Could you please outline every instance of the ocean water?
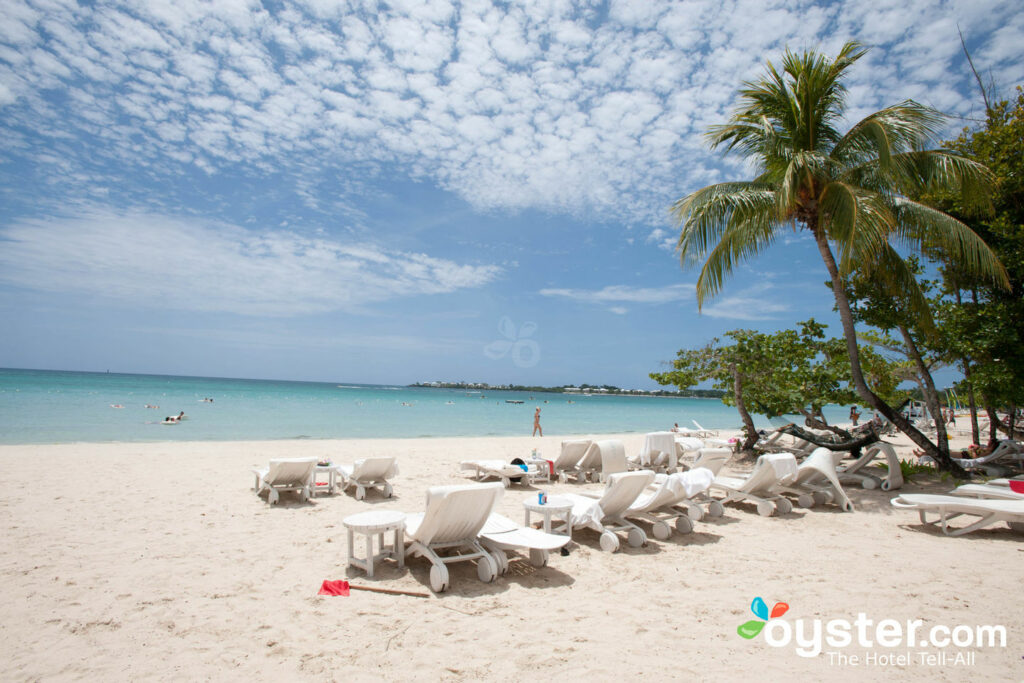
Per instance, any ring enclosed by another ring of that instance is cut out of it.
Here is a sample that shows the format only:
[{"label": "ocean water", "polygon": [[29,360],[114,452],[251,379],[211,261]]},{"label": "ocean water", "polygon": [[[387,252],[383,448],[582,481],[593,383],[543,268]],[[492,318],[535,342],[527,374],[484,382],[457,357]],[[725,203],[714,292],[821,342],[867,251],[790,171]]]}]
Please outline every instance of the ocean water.
[{"label": "ocean water", "polygon": [[[674,423],[692,428],[694,419],[707,428],[739,428],[739,414],[716,399],[570,395],[553,393],[493,391],[478,393],[459,390],[372,385],[9,369],[0,369],[0,444],[107,442],[237,440],[531,435],[535,407],[541,407],[541,424],[546,435],[565,435],[668,430]],[[165,417],[184,411],[188,419],[173,425],[160,424]],[[825,412],[832,421],[842,419],[845,409],[837,406]],[[755,420],[759,427],[770,426],[766,418]],[[506,400],[524,401],[513,405]]]}]

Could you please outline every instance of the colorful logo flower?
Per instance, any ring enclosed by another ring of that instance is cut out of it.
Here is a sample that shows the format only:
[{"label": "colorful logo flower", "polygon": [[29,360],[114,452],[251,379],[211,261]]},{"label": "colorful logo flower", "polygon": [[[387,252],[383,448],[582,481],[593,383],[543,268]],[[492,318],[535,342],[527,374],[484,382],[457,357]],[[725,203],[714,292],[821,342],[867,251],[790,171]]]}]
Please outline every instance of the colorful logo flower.
[{"label": "colorful logo flower", "polygon": [[785,603],[781,602],[775,604],[769,613],[767,605],[761,597],[757,597],[752,601],[751,610],[758,619],[748,621],[739,626],[737,629],[738,634],[742,637],[749,640],[755,637],[761,632],[768,620],[782,616],[788,611],[789,605]]}]

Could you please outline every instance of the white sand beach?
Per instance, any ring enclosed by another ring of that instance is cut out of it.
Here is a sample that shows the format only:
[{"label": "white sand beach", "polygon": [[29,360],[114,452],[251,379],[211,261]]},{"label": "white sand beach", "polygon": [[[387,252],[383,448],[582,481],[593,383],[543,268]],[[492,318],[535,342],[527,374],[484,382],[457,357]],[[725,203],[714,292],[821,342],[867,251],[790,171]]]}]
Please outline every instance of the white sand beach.
[{"label": "white sand beach", "polygon": [[[0,447],[3,599],[0,603],[0,633],[6,654],[0,663],[0,680],[272,680],[516,680],[568,676],[594,679],[735,680],[755,674],[764,681],[1024,679],[1024,619],[1018,594],[1024,537],[1002,526],[951,539],[889,505],[890,493],[848,488],[858,511],[847,515],[827,506],[764,519],[750,506],[727,506],[725,517],[697,523],[694,533],[610,554],[600,551],[596,532],[577,532],[570,557],[553,556],[548,567],[536,570],[521,556],[506,576],[484,585],[469,562],[453,565],[450,592],[422,598],[353,591],[349,597],[317,596],[322,580],[350,578],[352,582],[429,593],[428,562],[413,558],[404,572],[386,560],[371,581],[357,568],[347,572],[343,516],[369,509],[421,511],[427,486],[465,481],[456,467],[463,458],[522,458],[535,446],[550,458],[558,452],[560,437],[200,443],[96,444]],[[977,654],[972,665],[923,664],[916,653],[938,648],[876,648],[869,652],[912,656],[909,665],[866,664],[862,647],[843,650],[861,657],[860,665],[831,663],[826,655],[810,658],[737,635],[736,627],[752,618],[749,605],[755,596],[791,605],[786,619],[854,619],[861,611],[874,621],[923,619],[926,625],[1005,625],[1007,648],[964,648]],[[275,457],[314,456],[345,462],[373,455],[396,455],[402,468],[391,500],[372,493],[363,502],[345,494],[318,497],[308,505],[286,495],[274,508],[253,493],[250,469]],[[512,487],[500,503],[505,515],[521,521],[523,500],[538,490]],[[909,482],[904,491],[946,492],[953,484],[935,479],[929,483]],[[619,435],[630,454],[639,452],[643,434]],[[543,486],[550,494],[582,487],[572,483]]]}]

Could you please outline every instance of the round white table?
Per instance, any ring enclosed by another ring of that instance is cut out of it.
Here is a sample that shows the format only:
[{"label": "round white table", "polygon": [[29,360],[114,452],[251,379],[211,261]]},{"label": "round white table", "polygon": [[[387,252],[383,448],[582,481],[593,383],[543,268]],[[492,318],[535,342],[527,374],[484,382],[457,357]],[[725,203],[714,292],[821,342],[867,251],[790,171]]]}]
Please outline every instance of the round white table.
[{"label": "round white table", "polygon": [[[531,526],[531,513],[538,513],[542,515],[543,523],[543,530],[548,533],[561,533],[571,538],[570,512],[573,506],[572,501],[566,498],[555,495],[548,497],[546,504],[540,504],[535,496],[523,501],[525,526]],[[552,530],[552,517],[565,521],[563,525]]]},{"label": "round white table", "polygon": [[[404,541],[405,513],[386,510],[374,510],[351,515],[343,519],[343,524],[347,530],[348,566],[354,566],[364,569],[368,577],[372,577],[375,561],[387,558],[397,559],[399,569],[404,568]],[[354,536],[357,532],[366,538],[366,559],[356,558],[354,551]],[[395,533],[392,546],[384,546],[384,534],[389,531]],[[373,550],[373,536],[377,536],[379,552],[375,554]]]}]

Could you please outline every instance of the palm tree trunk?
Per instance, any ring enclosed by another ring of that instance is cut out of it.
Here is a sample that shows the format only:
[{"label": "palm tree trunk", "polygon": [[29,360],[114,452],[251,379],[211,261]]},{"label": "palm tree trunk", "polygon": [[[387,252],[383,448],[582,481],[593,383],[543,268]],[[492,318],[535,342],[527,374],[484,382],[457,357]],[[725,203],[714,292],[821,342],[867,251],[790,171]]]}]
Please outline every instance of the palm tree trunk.
[{"label": "palm tree trunk", "polygon": [[936,427],[936,435],[937,447],[939,451],[949,457],[949,447],[944,417],[935,384],[928,368],[924,362],[919,350],[908,329],[903,325],[898,325],[899,330],[906,346],[907,354],[915,364],[923,395]]},{"label": "palm tree trunk", "polygon": [[952,461],[947,453],[941,453],[936,445],[917,429],[905,418],[874,393],[867,386],[860,363],[855,327],[850,307],[836,263],[824,233],[813,224],[809,226],[817,244],[819,251],[830,277],[833,292],[846,340],[851,369],[851,377],[856,391],[860,397],[889,420],[902,432],[937,462],[940,469],[949,471],[958,478],[967,478],[967,474],[959,465]]}]

